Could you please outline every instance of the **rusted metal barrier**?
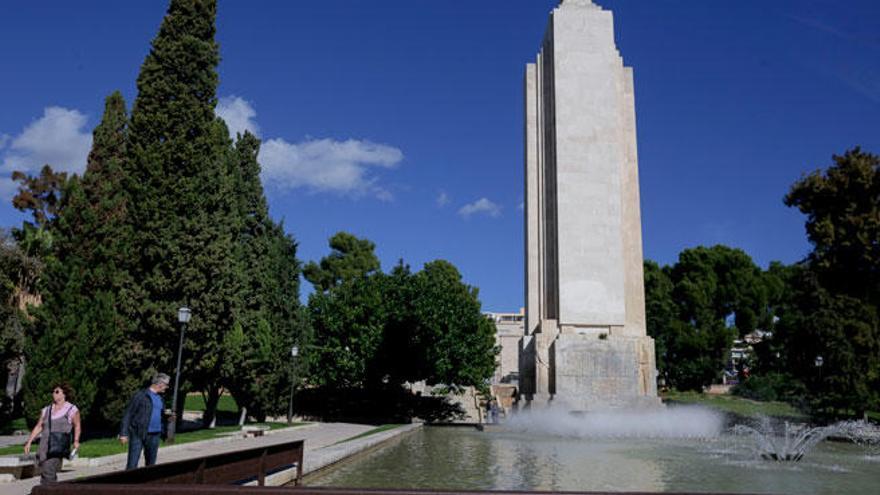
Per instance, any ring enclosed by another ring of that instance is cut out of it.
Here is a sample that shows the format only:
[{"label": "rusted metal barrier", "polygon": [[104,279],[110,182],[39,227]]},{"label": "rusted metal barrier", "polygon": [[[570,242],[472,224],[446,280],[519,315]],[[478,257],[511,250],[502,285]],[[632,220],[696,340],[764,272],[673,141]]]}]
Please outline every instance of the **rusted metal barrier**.
[{"label": "rusted metal barrier", "polygon": [[294,483],[298,484],[302,478],[304,441],[296,441],[160,464],[127,471],[119,471],[48,485],[34,487],[32,495],[94,494],[98,495],[124,494],[128,495],[145,494],[184,493],[188,494],[225,493],[222,489],[231,488],[231,493],[248,493],[237,489],[252,489],[253,487],[225,485],[242,485],[256,481],[258,486],[263,487],[267,476],[286,469],[296,468]]},{"label": "rusted metal barrier", "polygon": [[[87,485],[69,485],[77,488],[77,491],[62,492],[81,495],[87,494],[104,495],[169,495],[246,495],[250,494],[269,495],[660,495],[653,492],[592,492],[510,491],[491,491],[392,489],[329,488],[299,487],[264,487],[217,485],[92,485],[88,488],[98,487],[98,491],[79,490]],[[711,493],[677,492],[664,492],[663,495],[712,495]],[[53,491],[50,493],[63,493]]]},{"label": "rusted metal barrier", "polygon": [[[540,491],[494,490],[490,491],[468,490],[401,489],[378,489],[356,488],[314,487],[301,487],[280,488],[287,491],[266,491],[270,489],[259,489],[258,493],[268,495],[718,495],[711,492],[661,492],[618,492],[592,491],[588,492],[578,491]],[[225,493],[246,493],[244,492],[221,492]],[[757,494],[736,494],[740,495],[759,495]]]}]

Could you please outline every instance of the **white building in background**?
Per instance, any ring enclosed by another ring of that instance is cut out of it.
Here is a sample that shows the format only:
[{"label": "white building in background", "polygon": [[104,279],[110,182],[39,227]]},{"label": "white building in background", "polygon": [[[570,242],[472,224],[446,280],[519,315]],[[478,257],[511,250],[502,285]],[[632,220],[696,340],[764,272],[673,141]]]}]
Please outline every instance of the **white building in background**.
[{"label": "white building in background", "polygon": [[497,331],[496,336],[496,345],[502,348],[497,358],[496,371],[491,384],[505,384],[518,385],[519,377],[519,341],[522,337],[524,330],[524,308],[517,313],[485,312],[485,316],[495,322]]}]

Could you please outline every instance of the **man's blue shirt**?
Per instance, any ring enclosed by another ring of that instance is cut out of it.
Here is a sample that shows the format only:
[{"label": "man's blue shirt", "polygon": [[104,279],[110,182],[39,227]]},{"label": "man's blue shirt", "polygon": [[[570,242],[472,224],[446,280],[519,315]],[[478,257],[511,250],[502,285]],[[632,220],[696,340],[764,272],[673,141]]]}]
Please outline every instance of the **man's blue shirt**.
[{"label": "man's blue shirt", "polygon": [[161,417],[163,406],[162,398],[157,394],[151,390],[149,390],[149,395],[152,402],[152,410],[150,420],[148,427],[148,433],[161,433],[162,430]]}]

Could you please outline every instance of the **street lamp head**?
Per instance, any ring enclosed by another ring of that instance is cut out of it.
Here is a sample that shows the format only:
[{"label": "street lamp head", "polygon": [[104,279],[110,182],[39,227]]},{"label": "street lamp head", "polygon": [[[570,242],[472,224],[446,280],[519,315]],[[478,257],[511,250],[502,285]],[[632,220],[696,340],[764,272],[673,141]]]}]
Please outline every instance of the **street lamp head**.
[{"label": "street lamp head", "polygon": [[294,345],[291,349],[291,356],[293,357],[297,357],[299,349],[298,346]]},{"label": "street lamp head", "polygon": [[184,306],[179,308],[178,313],[178,321],[185,324],[189,322],[191,318],[191,312],[190,308]]},{"label": "street lamp head", "polygon": [[816,356],[814,363],[816,367],[822,367],[824,363],[824,360],[822,356]]}]

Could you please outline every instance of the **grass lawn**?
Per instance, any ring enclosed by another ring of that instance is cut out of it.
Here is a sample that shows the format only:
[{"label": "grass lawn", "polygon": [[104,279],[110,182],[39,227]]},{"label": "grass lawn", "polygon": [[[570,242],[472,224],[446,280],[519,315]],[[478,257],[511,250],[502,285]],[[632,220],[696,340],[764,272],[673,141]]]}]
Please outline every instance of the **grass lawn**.
[{"label": "grass lawn", "polygon": [[[194,411],[205,411],[205,402],[202,394],[190,394],[186,396],[185,410]],[[239,409],[233,397],[229,395],[222,395],[219,400],[217,409],[221,412],[230,412],[237,413]]]},{"label": "grass lawn", "polygon": [[662,399],[666,402],[685,404],[697,404],[744,416],[754,416],[758,415],[773,416],[781,416],[800,419],[808,419],[807,415],[801,412],[789,404],[782,402],[761,402],[731,395],[714,395],[702,394],[691,391],[687,392],[669,391],[661,394]]},{"label": "grass lawn", "polygon": [[402,426],[401,424],[385,424],[362,433],[340,441],[335,443],[334,445],[343,443],[385,431]]},{"label": "grass lawn", "polygon": [[[127,452],[127,446],[122,446],[117,438],[100,438],[86,441],[81,444],[79,456],[86,458],[99,457]],[[222,426],[211,429],[205,429],[181,433],[177,433],[175,437],[175,444],[182,444],[220,437],[232,432],[240,430],[239,426]],[[247,426],[263,426],[273,430],[290,426],[301,426],[307,423],[294,423],[290,425],[286,423],[263,423],[261,424],[251,424]],[[22,454],[24,448],[20,445],[7,447],[0,449],[0,455]],[[34,445],[34,452],[38,446]],[[165,446],[164,441],[160,448]]]}]

